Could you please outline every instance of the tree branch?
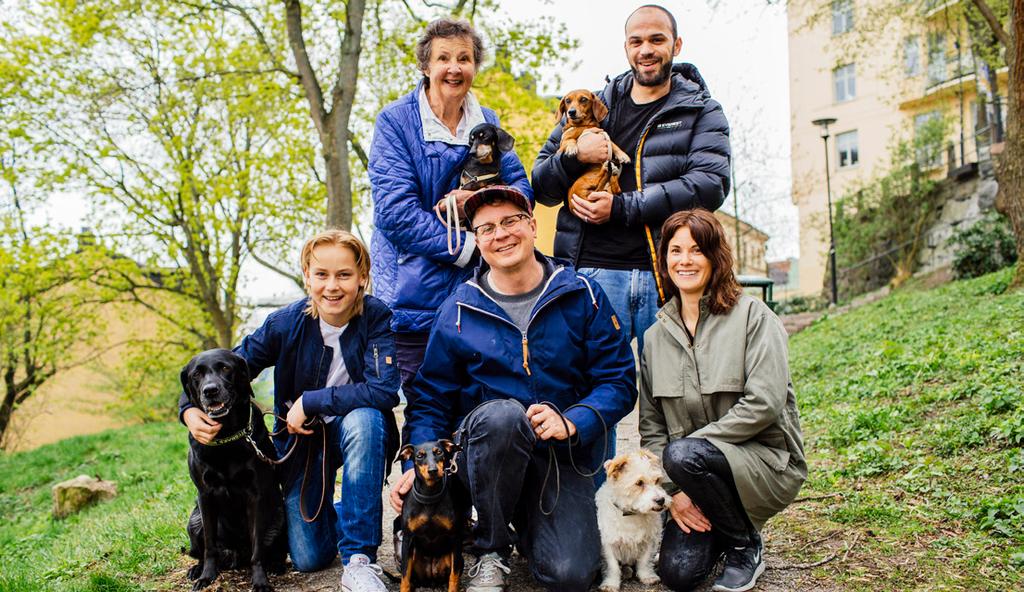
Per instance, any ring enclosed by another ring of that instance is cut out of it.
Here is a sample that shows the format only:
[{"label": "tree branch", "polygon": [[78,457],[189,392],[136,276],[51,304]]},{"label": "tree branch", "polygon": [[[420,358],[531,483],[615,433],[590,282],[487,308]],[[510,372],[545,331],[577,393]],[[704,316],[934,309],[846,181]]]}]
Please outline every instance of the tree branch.
[{"label": "tree branch", "polygon": [[327,118],[322,90],[310,61],[303,36],[301,6],[299,0],[285,0],[286,14],[286,22],[289,44],[291,46],[298,70],[298,78],[305,92],[314,124],[320,135],[322,140],[328,137]]},{"label": "tree branch", "polygon": [[972,0],[985,19],[995,36],[1004,47],[1009,48],[1010,44],[1009,36],[1003,28],[995,14],[985,0]]}]

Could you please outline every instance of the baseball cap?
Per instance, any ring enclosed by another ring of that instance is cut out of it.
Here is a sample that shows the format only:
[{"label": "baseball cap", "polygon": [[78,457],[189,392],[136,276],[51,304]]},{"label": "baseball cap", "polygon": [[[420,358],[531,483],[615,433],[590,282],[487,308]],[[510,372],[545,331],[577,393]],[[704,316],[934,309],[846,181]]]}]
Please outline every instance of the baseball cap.
[{"label": "baseball cap", "polygon": [[482,188],[474,192],[464,203],[463,207],[467,220],[471,226],[476,212],[480,207],[498,201],[508,201],[525,212],[532,215],[532,208],[528,199],[521,191],[509,186],[496,185]]}]

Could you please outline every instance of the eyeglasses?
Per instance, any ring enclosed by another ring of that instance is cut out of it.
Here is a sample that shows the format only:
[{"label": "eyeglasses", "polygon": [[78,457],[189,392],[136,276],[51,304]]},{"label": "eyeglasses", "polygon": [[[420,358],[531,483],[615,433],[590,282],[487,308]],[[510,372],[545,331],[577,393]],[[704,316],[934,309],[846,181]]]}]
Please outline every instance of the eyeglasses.
[{"label": "eyeglasses", "polygon": [[513,214],[500,220],[498,224],[492,223],[485,224],[478,226],[473,229],[474,234],[479,238],[488,238],[493,237],[499,223],[506,231],[511,232],[514,227],[521,221],[531,219],[530,215],[523,213]]}]

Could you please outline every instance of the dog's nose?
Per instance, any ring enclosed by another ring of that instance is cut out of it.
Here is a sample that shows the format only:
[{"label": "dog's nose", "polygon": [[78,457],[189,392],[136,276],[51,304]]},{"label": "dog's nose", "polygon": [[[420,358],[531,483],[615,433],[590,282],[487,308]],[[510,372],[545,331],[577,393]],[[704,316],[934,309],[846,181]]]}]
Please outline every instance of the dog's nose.
[{"label": "dog's nose", "polygon": [[217,394],[218,389],[216,385],[212,384],[207,384],[202,387],[202,394],[208,397],[211,397]]},{"label": "dog's nose", "polygon": [[568,115],[573,118],[575,118],[577,114],[577,110],[575,109],[572,109],[568,110]]}]

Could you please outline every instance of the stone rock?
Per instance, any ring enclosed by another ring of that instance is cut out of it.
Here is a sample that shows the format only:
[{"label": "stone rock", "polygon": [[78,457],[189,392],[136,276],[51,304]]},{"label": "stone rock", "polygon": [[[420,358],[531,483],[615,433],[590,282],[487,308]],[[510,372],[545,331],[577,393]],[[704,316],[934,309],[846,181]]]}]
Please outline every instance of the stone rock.
[{"label": "stone rock", "polygon": [[52,487],[53,503],[52,515],[56,518],[64,518],[98,501],[111,499],[117,495],[116,482],[106,481],[86,475],[81,475],[76,478],[59,483]]}]

